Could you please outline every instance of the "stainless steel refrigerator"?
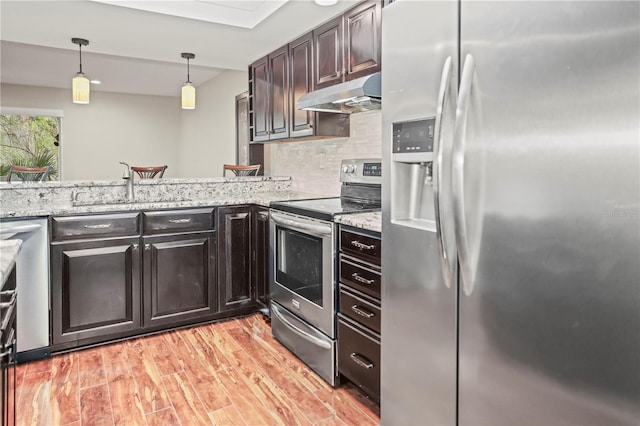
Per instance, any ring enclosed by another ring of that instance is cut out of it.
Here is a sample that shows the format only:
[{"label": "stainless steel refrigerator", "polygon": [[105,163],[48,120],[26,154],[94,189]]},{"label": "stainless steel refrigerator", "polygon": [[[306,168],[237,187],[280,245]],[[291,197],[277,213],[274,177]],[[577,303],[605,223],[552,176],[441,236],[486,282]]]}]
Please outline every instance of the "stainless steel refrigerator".
[{"label": "stainless steel refrigerator", "polygon": [[383,208],[381,422],[386,425],[638,425],[640,418],[640,2],[411,1],[397,0],[384,8],[382,21]]}]

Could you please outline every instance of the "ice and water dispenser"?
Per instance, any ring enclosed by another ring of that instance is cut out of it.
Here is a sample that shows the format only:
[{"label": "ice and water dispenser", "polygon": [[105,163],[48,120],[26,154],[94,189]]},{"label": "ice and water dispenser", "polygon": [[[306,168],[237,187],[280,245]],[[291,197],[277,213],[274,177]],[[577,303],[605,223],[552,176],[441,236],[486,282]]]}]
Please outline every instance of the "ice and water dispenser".
[{"label": "ice and water dispenser", "polygon": [[392,135],[391,210],[391,221],[397,224],[423,229],[435,230],[435,214],[433,184],[434,147],[435,117],[416,120],[393,123]]}]

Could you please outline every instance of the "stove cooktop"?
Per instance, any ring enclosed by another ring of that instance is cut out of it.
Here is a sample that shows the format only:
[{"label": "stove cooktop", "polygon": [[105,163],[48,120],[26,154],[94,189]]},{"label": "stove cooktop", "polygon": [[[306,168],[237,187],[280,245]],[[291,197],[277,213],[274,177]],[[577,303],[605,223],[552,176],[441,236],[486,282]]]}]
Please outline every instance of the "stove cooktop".
[{"label": "stove cooktop", "polygon": [[322,220],[332,221],[335,215],[375,211],[379,211],[381,206],[379,201],[364,201],[338,197],[329,198],[302,200],[272,202],[270,206],[271,208],[295,214],[297,214]]}]

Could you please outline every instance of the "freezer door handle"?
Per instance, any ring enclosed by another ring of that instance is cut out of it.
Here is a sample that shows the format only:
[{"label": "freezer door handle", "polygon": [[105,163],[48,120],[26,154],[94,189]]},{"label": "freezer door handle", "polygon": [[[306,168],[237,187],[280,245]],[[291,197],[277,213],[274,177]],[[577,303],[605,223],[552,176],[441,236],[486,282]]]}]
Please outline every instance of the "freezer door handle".
[{"label": "freezer door handle", "polygon": [[451,136],[451,125],[446,126],[455,116],[455,94],[451,93],[453,89],[453,71],[452,58],[448,56],[444,63],[438,98],[438,105],[436,117],[434,138],[436,159],[434,174],[434,192],[435,216],[437,231],[436,235],[440,254],[440,261],[444,283],[447,288],[454,286],[456,262],[456,251],[452,219],[445,211],[448,206],[444,206],[443,194],[451,194],[451,187],[444,188],[444,176],[450,176],[451,172],[450,168],[451,160],[445,156],[446,145],[453,143]]},{"label": "freezer door handle", "polygon": [[455,231],[460,270],[464,293],[468,296],[473,292],[475,274],[470,262],[468,238],[465,216],[464,193],[464,161],[467,126],[472,87],[475,73],[474,57],[468,53],[465,58],[460,84],[456,115],[452,164],[452,178]]}]

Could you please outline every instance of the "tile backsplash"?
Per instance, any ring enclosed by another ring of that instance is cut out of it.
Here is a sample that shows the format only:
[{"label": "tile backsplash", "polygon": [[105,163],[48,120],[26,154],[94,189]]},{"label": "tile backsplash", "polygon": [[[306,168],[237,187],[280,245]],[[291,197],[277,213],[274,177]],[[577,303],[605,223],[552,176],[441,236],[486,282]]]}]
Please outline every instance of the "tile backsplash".
[{"label": "tile backsplash", "polygon": [[350,118],[350,138],[323,139],[266,144],[265,155],[269,155],[269,174],[273,176],[289,176],[293,178],[292,189],[330,196],[337,196],[340,192],[339,171],[341,159],[364,158],[381,158],[381,110],[354,114]]}]

